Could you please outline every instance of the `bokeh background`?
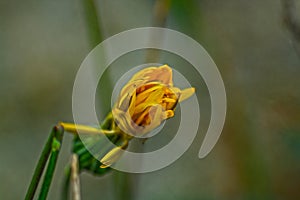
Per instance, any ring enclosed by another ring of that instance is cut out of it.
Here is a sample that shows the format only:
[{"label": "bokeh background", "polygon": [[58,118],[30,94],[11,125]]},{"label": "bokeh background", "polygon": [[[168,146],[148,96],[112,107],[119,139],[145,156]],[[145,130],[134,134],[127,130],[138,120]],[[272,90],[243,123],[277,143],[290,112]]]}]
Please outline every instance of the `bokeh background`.
[{"label": "bokeh background", "polygon": [[[202,44],[217,64],[225,84],[228,101],[228,109],[225,127],[219,141],[209,156],[200,161],[197,156],[209,120],[210,102],[206,87],[201,78],[194,75],[192,67],[176,56],[163,52],[157,52],[159,62],[171,64],[190,79],[192,84],[198,88],[197,95],[200,101],[202,122],[198,135],[189,150],[178,160],[170,166],[158,171],[141,175],[112,172],[102,177],[94,177],[87,173],[81,173],[82,199],[141,199],[145,200],[166,199],[210,199],[300,199],[300,59],[299,36],[291,24],[299,22],[300,1],[295,1],[286,12],[283,2],[293,0],[226,0],[193,0],[187,1],[121,0],[117,1],[101,0],[28,1],[0,0],[0,110],[1,114],[0,127],[0,199],[23,199],[42,148],[52,126],[59,121],[72,122],[72,113],[71,102],[73,82],[77,71],[85,56],[100,42],[109,37],[122,31],[138,27],[153,26],[167,27],[184,33]],[[128,69],[131,63],[141,63],[144,58],[138,57],[144,53],[137,51],[135,55],[128,55],[113,64],[102,81],[104,86],[99,93],[100,105],[104,115],[109,109],[111,89],[118,76]],[[49,199],[58,199],[61,191],[65,165],[69,162],[72,137],[66,134],[61,154],[49,194]],[[172,136],[160,133],[151,144],[151,139],[144,144],[151,149],[151,145],[158,145]],[[287,20],[291,11],[294,21]]]}]

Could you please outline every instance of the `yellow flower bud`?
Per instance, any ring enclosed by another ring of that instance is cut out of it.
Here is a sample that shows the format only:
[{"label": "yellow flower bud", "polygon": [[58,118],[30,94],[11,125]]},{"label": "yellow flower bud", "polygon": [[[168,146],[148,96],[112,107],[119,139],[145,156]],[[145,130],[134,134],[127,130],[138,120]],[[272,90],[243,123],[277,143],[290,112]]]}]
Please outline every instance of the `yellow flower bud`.
[{"label": "yellow flower bud", "polygon": [[195,91],[194,87],[182,90],[173,86],[172,74],[172,70],[167,64],[159,67],[151,67],[143,69],[134,75],[129,82],[125,85],[121,91],[118,99],[112,111],[115,120],[119,128],[126,133],[136,136],[142,136],[149,132],[161,124],[165,120],[174,116],[174,111],[177,103],[190,97]]}]

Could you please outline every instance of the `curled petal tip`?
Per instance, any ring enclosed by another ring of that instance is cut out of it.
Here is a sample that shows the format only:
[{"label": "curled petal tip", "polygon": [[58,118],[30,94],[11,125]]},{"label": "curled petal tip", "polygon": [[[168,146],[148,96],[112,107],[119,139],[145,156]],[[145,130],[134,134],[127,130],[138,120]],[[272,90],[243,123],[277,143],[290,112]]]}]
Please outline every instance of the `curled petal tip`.
[{"label": "curled petal tip", "polygon": [[172,85],[173,85],[172,74],[172,68],[171,68],[167,65],[166,64],[161,66],[160,66],[157,71],[158,75],[157,74],[158,80],[160,80],[163,84]]},{"label": "curled petal tip", "polygon": [[187,99],[192,96],[195,92],[195,88],[193,87],[189,88],[188,88],[181,91],[181,96],[180,94],[179,102],[181,102]]},{"label": "curled petal tip", "polygon": [[166,64],[163,65],[157,68],[161,69],[171,71],[173,70]]},{"label": "curled petal tip", "polygon": [[105,168],[109,167],[117,161],[118,161],[121,156],[122,155],[124,151],[123,150],[127,148],[128,144],[128,143],[127,139],[124,144],[121,146],[116,147],[114,148],[105,155],[100,161],[102,164],[100,167],[101,168]]}]

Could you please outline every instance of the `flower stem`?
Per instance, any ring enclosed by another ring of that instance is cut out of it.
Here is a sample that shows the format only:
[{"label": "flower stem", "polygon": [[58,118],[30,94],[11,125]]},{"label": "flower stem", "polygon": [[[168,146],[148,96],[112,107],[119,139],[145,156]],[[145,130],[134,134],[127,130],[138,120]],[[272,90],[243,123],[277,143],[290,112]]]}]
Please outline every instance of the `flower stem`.
[{"label": "flower stem", "polygon": [[73,200],[80,200],[81,198],[80,186],[79,171],[79,165],[78,156],[75,154],[72,155],[71,164],[71,173],[72,197]]},{"label": "flower stem", "polygon": [[114,173],[114,180],[116,199],[120,200],[123,199],[135,199],[135,190],[133,190],[132,179],[132,175],[127,173],[116,171]]},{"label": "flower stem", "polygon": [[52,143],[53,139],[55,135],[55,128],[53,128],[44,147],[37,165],[35,170],[30,184],[26,194],[25,200],[29,200],[33,199],[35,193],[39,182],[45,167],[47,161],[51,151]]},{"label": "flower stem", "polygon": [[[156,0],[152,11],[152,26],[155,27],[166,27],[167,18],[170,10],[171,4],[171,0]],[[154,62],[159,62],[160,56],[160,51],[159,51],[152,49],[148,49],[147,52],[145,61],[147,62],[145,63]],[[150,42],[152,42],[154,40],[159,40],[162,42],[163,42],[163,38],[161,36],[160,38],[152,34],[152,36],[150,33]]]},{"label": "flower stem", "polygon": [[61,200],[68,200],[69,196],[69,188],[71,173],[71,167],[69,164],[67,167],[66,165],[64,178],[62,192],[61,196]]},{"label": "flower stem", "polygon": [[51,154],[47,168],[44,179],[41,189],[40,194],[38,199],[41,200],[43,200],[47,198],[47,196],[52,180],[56,165],[60,150],[61,145],[62,143],[63,135],[64,131],[62,126],[57,126],[53,128],[52,132],[54,132],[54,135],[51,144]]},{"label": "flower stem", "polygon": [[86,0],[81,2],[83,6],[85,17],[85,22],[87,27],[86,30],[87,30],[90,44],[91,47],[93,48],[102,41],[102,35],[99,26],[99,21],[97,13],[97,11],[94,0]]}]

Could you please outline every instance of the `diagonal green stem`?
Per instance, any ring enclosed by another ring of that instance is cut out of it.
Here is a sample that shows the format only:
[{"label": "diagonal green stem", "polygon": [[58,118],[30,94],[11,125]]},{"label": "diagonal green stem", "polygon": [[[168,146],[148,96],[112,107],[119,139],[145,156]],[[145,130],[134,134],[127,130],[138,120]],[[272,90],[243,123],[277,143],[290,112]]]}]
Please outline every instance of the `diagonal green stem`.
[{"label": "diagonal green stem", "polygon": [[63,186],[61,198],[61,200],[67,200],[69,197],[69,187],[70,181],[71,171],[71,167],[69,164],[65,169],[64,181]]},{"label": "diagonal green stem", "polygon": [[44,181],[41,188],[40,194],[38,199],[40,200],[44,200],[48,197],[47,196],[52,180],[56,165],[57,160],[59,155],[61,144],[62,144],[63,134],[64,131],[62,126],[57,126],[53,128],[54,136],[53,140],[52,141],[52,149],[51,154],[47,168],[44,179]]},{"label": "diagonal green stem", "polygon": [[52,143],[55,133],[54,129],[53,129],[50,134],[42,152],[39,160],[35,170],[29,187],[26,194],[25,200],[32,200],[36,191],[39,182],[45,167],[47,161],[51,151]]}]

